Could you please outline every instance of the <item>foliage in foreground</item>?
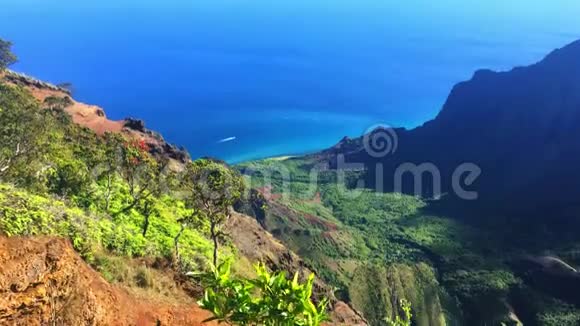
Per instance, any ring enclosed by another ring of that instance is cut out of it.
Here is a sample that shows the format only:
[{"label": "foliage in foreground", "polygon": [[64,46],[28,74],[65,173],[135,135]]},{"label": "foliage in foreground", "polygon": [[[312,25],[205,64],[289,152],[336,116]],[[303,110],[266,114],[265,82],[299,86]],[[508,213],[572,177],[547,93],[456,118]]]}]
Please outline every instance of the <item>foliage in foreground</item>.
[{"label": "foliage in foreground", "polygon": [[263,265],[256,265],[257,278],[253,279],[240,279],[232,278],[230,272],[230,263],[226,262],[215,269],[213,274],[207,277],[206,291],[204,297],[199,303],[201,307],[211,312],[215,316],[210,319],[237,325],[266,325],[270,326],[293,325],[317,326],[328,319],[326,312],[327,301],[325,299],[316,306],[311,299],[315,274],[311,274],[306,283],[301,284],[296,273],[293,279],[289,281],[285,272],[275,273],[269,273]]}]

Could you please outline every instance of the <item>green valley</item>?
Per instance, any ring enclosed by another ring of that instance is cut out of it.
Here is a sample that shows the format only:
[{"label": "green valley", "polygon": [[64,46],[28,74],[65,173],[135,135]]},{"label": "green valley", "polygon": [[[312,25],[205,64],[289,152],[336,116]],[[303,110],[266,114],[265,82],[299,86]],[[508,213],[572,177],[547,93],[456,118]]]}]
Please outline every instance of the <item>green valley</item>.
[{"label": "green valley", "polygon": [[[435,202],[397,193],[378,193],[353,187],[361,172],[340,172],[324,169],[316,170],[317,158],[307,157],[271,159],[240,164],[238,168],[245,174],[247,183],[259,191],[255,197],[264,202],[261,206],[244,204],[239,210],[257,217],[263,226],[318,270],[325,281],[335,286],[337,295],[361,311],[372,325],[383,325],[386,318],[400,313],[397,302],[402,299],[410,300],[414,311],[414,320],[417,325],[471,325],[498,324],[514,325],[520,323],[509,303],[523,291],[533,291],[522,280],[511,266],[520,256],[525,249],[518,244],[526,238],[514,239],[511,229],[502,228],[502,220],[488,220],[491,225],[469,222],[465,219],[454,218],[435,212]],[[532,313],[540,325],[564,325],[560,323],[538,321],[569,319],[572,326],[576,321],[571,314],[578,314],[579,310],[566,310],[562,313],[543,308]],[[318,175],[315,185],[311,182],[313,173]],[[546,297],[536,292],[536,299]]]}]

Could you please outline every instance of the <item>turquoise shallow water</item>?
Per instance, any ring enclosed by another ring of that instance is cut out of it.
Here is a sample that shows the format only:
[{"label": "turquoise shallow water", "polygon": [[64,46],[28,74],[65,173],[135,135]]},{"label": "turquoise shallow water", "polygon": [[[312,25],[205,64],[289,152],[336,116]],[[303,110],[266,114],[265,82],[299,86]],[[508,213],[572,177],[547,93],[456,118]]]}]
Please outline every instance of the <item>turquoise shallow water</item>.
[{"label": "turquoise shallow water", "polygon": [[54,82],[73,82],[77,99],[104,107],[111,118],[135,116],[145,119],[149,127],[160,131],[171,141],[186,146],[193,156],[215,156],[232,162],[277,155],[303,153],[330,146],[346,135],[356,136],[378,123],[413,127],[435,116],[454,83],[469,78],[476,68],[489,68],[503,70],[537,61],[549,51],[580,37],[580,4],[570,0],[558,0],[541,4],[520,0],[508,1],[492,0],[466,6],[465,1],[453,0],[432,1],[418,0],[413,2],[356,0],[274,2],[268,1],[199,0],[139,1],[132,0],[78,1],[66,0],[50,3],[40,0],[3,0],[0,12],[0,37],[12,40],[22,61],[13,69]]}]

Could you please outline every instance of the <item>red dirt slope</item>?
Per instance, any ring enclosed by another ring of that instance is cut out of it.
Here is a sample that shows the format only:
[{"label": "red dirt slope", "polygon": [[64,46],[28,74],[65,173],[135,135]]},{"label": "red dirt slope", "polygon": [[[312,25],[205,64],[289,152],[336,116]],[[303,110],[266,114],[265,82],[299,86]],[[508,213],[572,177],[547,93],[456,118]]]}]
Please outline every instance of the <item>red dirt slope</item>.
[{"label": "red dirt slope", "polygon": [[[185,325],[199,325],[210,316],[196,305],[178,306],[157,302],[143,302],[132,297],[125,291],[109,284],[97,273],[90,268],[75,252],[69,242],[62,239],[49,237],[29,238],[12,238],[0,237],[0,325]],[[213,322],[202,325],[216,325]]]}]

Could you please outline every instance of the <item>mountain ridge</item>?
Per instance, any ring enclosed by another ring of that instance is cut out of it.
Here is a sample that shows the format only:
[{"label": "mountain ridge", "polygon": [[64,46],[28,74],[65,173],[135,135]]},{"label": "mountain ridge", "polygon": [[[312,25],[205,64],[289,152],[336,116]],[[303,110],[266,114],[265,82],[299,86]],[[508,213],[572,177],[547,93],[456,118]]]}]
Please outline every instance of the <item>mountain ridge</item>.
[{"label": "mountain ridge", "polygon": [[[464,163],[472,163],[481,168],[481,175],[469,189],[478,191],[477,207],[492,206],[507,208],[532,203],[523,213],[562,205],[568,207],[575,206],[580,192],[573,186],[580,181],[580,174],[574,168],[580,161],[580,150],[572,141],[580,136],[577,127],[580,123],[580,40],[552,52],[536,64],[503,72],[478,70],[471,79],[454,86],[445,104],[435,118],[414,129],[394,129],[398,143],[397,151],[379,159],[365,152],[363,137],[356,139],[345,139],[333,148],[314,155],[329,163],[331,167],[336,168],[338,154],[343,154],[346,162],[365,164],[368,171],[365,181],[368,187],[374,188],[378,178],[372,167],[379,163],[384,165],[386,191],[394,191],[394,171],[404,163],[420,164],[433,163],[442,174],[442,192],[453,197],[452,176],[456,168]],[[413,183],[406,179],[403,186],[403,193],[414,193]],[[430,190],[420,194],[429,197],[436,197]],[[432,188],[431,182],[427,180],[424,188]],[[530,194],[526,199],[521,196],[523,192]],[[560,185],[566,189],[558,189]]]}]

